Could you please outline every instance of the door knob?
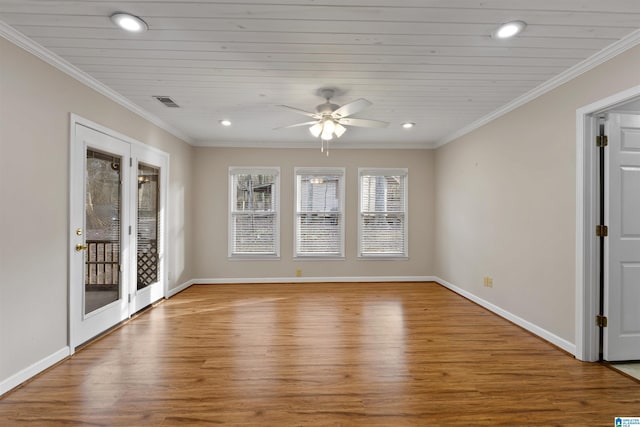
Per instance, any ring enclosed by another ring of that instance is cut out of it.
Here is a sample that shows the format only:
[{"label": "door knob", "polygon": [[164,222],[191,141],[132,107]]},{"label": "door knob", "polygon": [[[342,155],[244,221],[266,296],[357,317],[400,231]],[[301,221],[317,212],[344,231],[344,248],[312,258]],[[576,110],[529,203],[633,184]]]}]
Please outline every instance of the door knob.
[{"label": "door knob", "polygon": [[89,247],[85,244],[77,244],[75,248],[77,252],[78,251],[86,250]]}]

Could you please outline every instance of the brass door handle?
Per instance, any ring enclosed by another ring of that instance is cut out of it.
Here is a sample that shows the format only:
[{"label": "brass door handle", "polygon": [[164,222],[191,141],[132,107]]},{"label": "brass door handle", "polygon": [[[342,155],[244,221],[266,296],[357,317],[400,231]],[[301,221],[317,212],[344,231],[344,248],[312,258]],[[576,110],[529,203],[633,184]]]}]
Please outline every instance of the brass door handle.
[{"label": "brass door handle", "polygon": [[75,251],[80,251],[85,250],[89,247],[88,246],[84,244],[77,244],[75,248],[77,250]]}]

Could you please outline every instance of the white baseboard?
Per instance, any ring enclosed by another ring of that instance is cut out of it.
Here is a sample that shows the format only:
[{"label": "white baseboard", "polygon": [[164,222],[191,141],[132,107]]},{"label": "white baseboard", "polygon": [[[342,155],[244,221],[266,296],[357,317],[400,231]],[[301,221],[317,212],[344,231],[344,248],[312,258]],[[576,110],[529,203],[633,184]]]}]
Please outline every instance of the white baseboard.
[{"label": "white baseboard", "polygon": [[573,355],[576,355],[576,345],[544,329],[485,300],[438,277],[434,277],[434,281],[460,295],[474,302],[513,323],[566,351]]},{"label": "white baseboard", "polygon": [[269,278],[224,278],[196,279],[192,280],[193,284],[261,284],[284,283],[322,283],[359,282],[417,282],[436,281],[436,278],[432,276],[348,276],[346,277],[291,277]]},{"label": "white baseboard", "polygon": [[167,298],[169,298],[188,288],[192,285],[194,284],[194,280],[190,280],[174,288],[168,289],[167,294]]},{"label": "white baseboard", "polygon": [[11,390],[26,381],[62,360],[70,355],[70,348],[67,346],[22,370],[8,378],[0,382],[0,396]]}]

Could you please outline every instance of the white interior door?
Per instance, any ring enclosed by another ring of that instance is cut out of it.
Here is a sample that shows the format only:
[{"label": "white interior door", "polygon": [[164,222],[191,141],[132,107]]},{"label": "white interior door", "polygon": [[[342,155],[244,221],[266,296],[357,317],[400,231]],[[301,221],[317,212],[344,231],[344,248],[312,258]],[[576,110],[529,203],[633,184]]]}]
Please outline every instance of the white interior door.
[{"label": "white interior door", "polygon": [[167,279],[165,251],[166,242],[165,235],[168,171],[168,155],[96,125],[73,122],[74,133],[71,146],[70,223],[70,294],[69,323],[70,346],[73,352],[77,346],[93,338],[129,317],[134,313],[165,296]]},{"label": "white interior door", "polygon": [[130,144],[77,123],[75,127],[75,142],[72,147],[71,185],[70,294],[70,344],[72,349],[129,317],[129,264],[128,213],[130,209]]},{"label": "white interior door", "polygon": [[622,114],[610,114],[607,121],[609,144],[607,165],[605,205],[606,209],[606,222],[609,232],[605,242],[605,289],[604,293],[605,313],[609,323],[604,329],[604,359],[609,361],[640,360],[640,115]]}]

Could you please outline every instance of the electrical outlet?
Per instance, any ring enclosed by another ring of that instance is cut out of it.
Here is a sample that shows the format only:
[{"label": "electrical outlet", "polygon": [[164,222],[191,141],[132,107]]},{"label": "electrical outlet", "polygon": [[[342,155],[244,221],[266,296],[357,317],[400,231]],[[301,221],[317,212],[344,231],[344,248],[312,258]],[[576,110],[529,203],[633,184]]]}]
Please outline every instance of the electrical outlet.
[{"label": "electrical outlet", "polygon": [[296,272],[296,277],[302,277],[302,271],[301,269],[297,269]]},{"label": "electrical outlet", "polygon": [[484,279],[483,285],[486,287],[492,288],[493,286],[493,279],[490,277],[485,276]]}]

